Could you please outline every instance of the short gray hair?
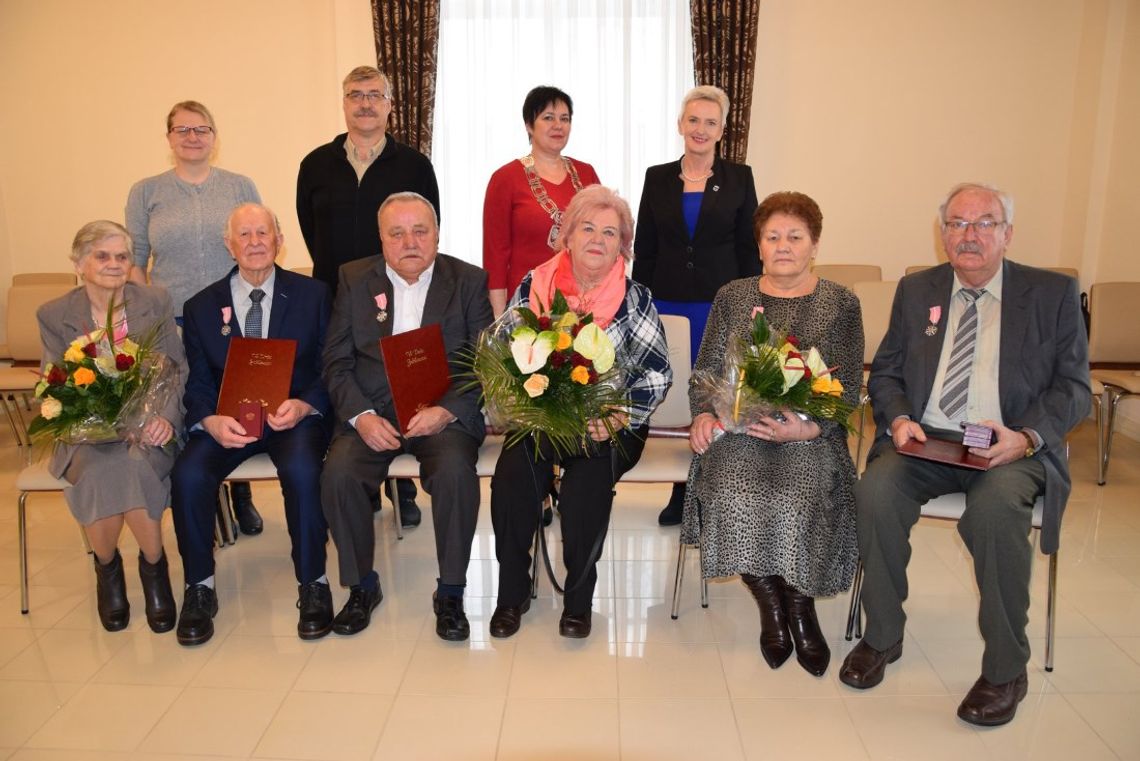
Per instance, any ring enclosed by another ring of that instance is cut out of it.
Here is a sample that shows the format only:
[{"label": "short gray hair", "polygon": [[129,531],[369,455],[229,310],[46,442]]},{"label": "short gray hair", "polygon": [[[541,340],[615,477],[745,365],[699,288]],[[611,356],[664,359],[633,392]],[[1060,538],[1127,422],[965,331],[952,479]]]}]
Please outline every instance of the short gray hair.
[{"label": "short gray hair", "polygon": [[253,202],[245,202],[233,208],[227,217],[223,229],[223,239],[228,242],[231,238],[231,224],[234,217],[241,211],[248,208],[258,209],[264,211],[273,221],[277,237],[281,238],[281,229],[277,215],[265,205]]},{"label": "short gray hair", "polygon": [[726,126],[728,114],[730,109],[730,101],[728,95],[721,88],[709,85],[693,87],[683,98],[678,115],[679,122],[683,119],[686,108],[692,101],[701,100],[714,102],[720,107],[721,115],[721,127]]},{"label": "short gray hair", "polygon": [[81,227],[74,237],[70,254],[70,260],[77,264],[90,253],[92,248],[98,243],[108,238],[115,237],[123,237],[129,252],[131,252],[133,262],[133,241],[128,231],[121,225],[113,221],[100,219],[90,222]]},{"label": "short gray hair", "polygon": [[346,95],[350,84],[375,79],[380,79],[384,84],[383,88],[385,96],[391,99],[391,84],[386,75],[373,66],[358,66],[349,72],[344,79],[342,83],[342,89]]},{"label": "short gray hair", "polygon": [[382,213],[390,204],[399,202],[416,201],[425,204],[431,212],[436,232],[439,232],[439,220],[434,205],[426,198],[420,194],[412,191],[404,191],[389,195],[380,205],[377,212],[377,218],[378,222]]},{"label": "short gray hair", "polygon": [[946,223],[946,211],[951,201],[960,193],[973,190],[988,192],[994,195],[998,200],[1003,209],[1004,221],[1012,226],[1014,218],[1014,202],[1012,196],[997,187],[990,184],[975,182],[965,182],[958,184],[951,188],[938,208],[939,222],[943,227]]}]

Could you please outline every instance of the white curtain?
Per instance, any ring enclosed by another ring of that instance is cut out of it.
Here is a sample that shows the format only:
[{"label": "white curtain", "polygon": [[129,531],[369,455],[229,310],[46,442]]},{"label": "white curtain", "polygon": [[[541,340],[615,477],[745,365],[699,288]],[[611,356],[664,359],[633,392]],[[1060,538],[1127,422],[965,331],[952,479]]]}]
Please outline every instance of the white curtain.
[{"label": "white curtain", "polygon": [[683,148],[676,126],[680,98],[693,86],[692,46],[688,0],[442,0],[432,161],[441,187],[441,251],[480,265],[482,260],[482,205],[487,182],[493,170],[530,152],[521,111],[526,92],[538,85],[555,85],[571,95],[574,107],[572,132],[565,154],[593,165],[603,184],[617,189],[629,202],[636,216],[646,167],[679,158]]}]

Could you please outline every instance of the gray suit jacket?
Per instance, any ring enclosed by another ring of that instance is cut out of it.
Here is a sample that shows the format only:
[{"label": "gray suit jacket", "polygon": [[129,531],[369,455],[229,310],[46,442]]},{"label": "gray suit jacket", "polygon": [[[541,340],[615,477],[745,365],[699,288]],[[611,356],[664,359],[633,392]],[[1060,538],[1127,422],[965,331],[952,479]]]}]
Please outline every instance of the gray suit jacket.
[{"label": "gray suit jacket", "polygon": [[[182,397],[186,376],[186,364],[184,350],[175,325],[171,297],[164,288],[127,283],[124,288],[124,299],[129,330],[131,337],[146,335],[155,325],[160,325],[156,348],[173,361],[178,370],[175,386],[161,415],[173,425],[176,438],[180,437],[183,425]],[[61,357],[68,346],[75,338],[94,329],[91,313],[91,304],[84,286],[80,286],[66,294],[41,306],[37,312],[44,353],[44,365]],[[60,477],[70,463],[77,445],[57,444],[48,468],[53,476]]]},{"label": "gray suit jacket", "polygon": [[[1046,446],[1039,456],[1047,472],[1041,550],[1050,554],[1058,548],[1061,517],[1071,488],[1064,438],[1088,413],[1091,402],[1089,385],[1087,340],[1079,308],[1079,286],[1073,278],[1009,261],[1004,261],[999,370],[999,396],[1004,424],[1014,429],[1031,428],[1041,435]],[[868,385],[876,421],[876,440],[868,456],[871,460],[891,444],[890,422],[902,414],[919,421],[930,398],[946,331],[954,272],[948,263],[902,278],[896,292],[888,331],[874,358]],[[926,335],[930,307],[938,305],[942,308],[938,331],[932,336]]]},{"label": "gray suit jacket", "polygon": [[[394,421],[392,401],[379,344],[380,338],[391,335],[393,317],[380,322],[375,297],[381,293],[386,294],[390,310],[393,303],[393,290],[381,255],[345,263],[339,270],[339,282],[323,353],[324,376],[338,420],[346,421],[370,408]],[[441,253],[437,258],[427,295],[421,325],[439,323],[454,375],[465,370],[458,362],[462,351],[473,347],[479,333],[491,323],[493,314],[487,295],[487,275],[482,269]],[[461,394],[455,389],[462,384],[454,380],[439,404],[458,418],[450,425],[458,426],[481,443],[485,430],[478,387]]]}]

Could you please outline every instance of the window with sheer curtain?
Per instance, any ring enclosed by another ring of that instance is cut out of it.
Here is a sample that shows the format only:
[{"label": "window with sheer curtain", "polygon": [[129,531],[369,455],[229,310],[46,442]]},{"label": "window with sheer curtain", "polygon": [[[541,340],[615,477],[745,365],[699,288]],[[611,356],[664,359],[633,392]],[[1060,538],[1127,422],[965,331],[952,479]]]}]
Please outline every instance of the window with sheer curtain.
[{"label": "window with sheer curtain", "polygon": [[603,184],[617,189],[636,214],[646,167],[676,159],[684,149],[676,127],[680,99],[693,84],[692,46],[688,0],[443,0],[441,4],[437,84],[432,159],[441,189],[441,250],[478,265],[482,260],[482,205],[487,182],[495,169],[530,152],[521,112],[525,94],[536,85],[555,85],[569,94],[574,104],[572,132],[564,154],[594,165]]}]

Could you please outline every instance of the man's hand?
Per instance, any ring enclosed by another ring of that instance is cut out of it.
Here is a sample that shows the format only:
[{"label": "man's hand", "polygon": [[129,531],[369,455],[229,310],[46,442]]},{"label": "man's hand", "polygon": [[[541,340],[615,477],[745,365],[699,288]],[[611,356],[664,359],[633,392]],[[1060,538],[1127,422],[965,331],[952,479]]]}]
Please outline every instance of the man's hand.
[{"label": "man's hand", "polygon": [[993,420],[983,420],[980,424],[993,429],[998,439],[989,448],[969,448],[970,453],[989,459],[991,468],[1009,463],[1024,458],[1027,447],[1027,442],[1025,436]]},{"label": "man's hand", "polygon": [[415,413],[409,422],[406,437],[429,436],[440,432],[451,422],[457,418],[446,409],[440,406],[426,407]]},{"label": "man's hand", "polygon": [[691,450],[697,454],[703,454],[711,443],[713,434],[718,425],[717,417],[710,413],[699,413],[692,421],[690,428],[690,434],[689,441]]},{"label": "man's hand", "polygon": [[402,446],[400,440],[400,434],[388,420],[372,412],[367,412],[356,418],[355,429],[365,444],[375,451],[388,451],[398,449]]},{"label": "man's hand", "polygon": [[160,416],[155,416],[146,422],[142,430],[142,434],[141,439],[143,444],[153,446],[162,446],[173,437],[174,429],[170,422]]},{"label": "man's hand", "polygon": [[235,419],[229,416],[221,415],[211,415],[202,419],[201,423],[204,429],[224,448],[240,448],[258,440],[256,437],[248,436],[243,426]]},{"label": "man's hand", "polygon": [[267,416],[266,421],[271,429],[275,431],[283,431],[291,429],[304,418],[312,414],[314,408],[308,403],[298,399],[289,398],[283,401],[276,411]]},{"label": "man's hand", "polygon": [[893,441],[896,449],[900,448],[909,441],[913,439],[922,442],[926,441],[927,437],[921,426],[918,422],[902,417],[897,417],[892,422],[890,428]]}]

